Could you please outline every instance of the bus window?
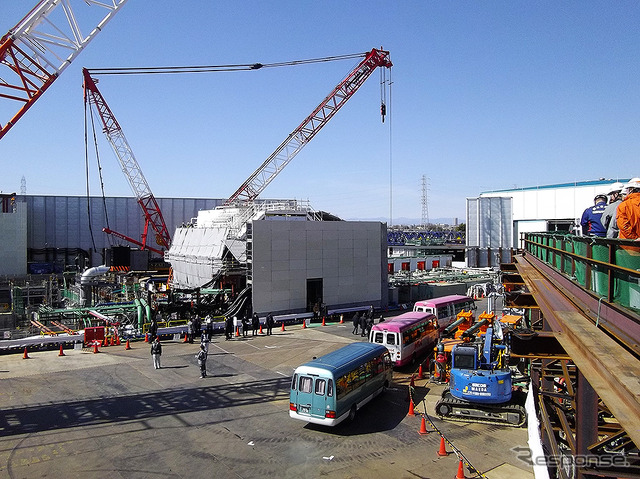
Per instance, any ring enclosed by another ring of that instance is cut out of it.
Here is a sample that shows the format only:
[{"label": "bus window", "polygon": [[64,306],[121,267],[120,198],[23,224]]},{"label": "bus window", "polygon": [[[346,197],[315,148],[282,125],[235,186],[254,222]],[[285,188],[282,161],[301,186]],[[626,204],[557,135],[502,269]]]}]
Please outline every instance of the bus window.
[{"label": "bus window", "polygon": [[323,395],[325,394],[326,386],[326,381],[323,379],[316,379],[315,390],[315,394],[318,395]]},{"label": "bus window", "polygon": [[293,390],[297,389],[296,388],[297,378],[297,374],[294,374],[292,379],[291,388]]},{"label": "bus window", "polygon": [[448,306],[442,306],[437,309],[437,317],[438,319],[445,318],[449,316],[448,310]]},{"label": "bus window", "polygon": [[383,333],[381,332],[374,332],[374,338],[373,338],[375,343],[379,343],[382,344],[383,342]]},{"label": "bus window", "polygon": [[390,345],[395,345],[396,343],[395,339],[396,339],[395,333],[387,333],[387,338],[386,336],[387,344]]},{"label": "bus window", "polygon": [[302,376],[300,377],[299,386],[299,391],[305,393],[311,393],[312,391],[312,387],[313,381],[311,377]]},{"label": "bus window", "polygon": [[333,395],[333,380],[329,379],[328,381],[327,396],[332,397]]}]

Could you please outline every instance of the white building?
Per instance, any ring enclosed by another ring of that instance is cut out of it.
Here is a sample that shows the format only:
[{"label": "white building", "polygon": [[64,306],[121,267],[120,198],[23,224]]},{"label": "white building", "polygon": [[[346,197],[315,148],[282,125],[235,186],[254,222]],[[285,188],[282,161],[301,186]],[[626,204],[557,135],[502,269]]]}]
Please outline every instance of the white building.
[{"label": "white building", "polygon": [[501,261],[505,263],[512,249],[521,247],[519,240],[521,233],[532,232],[551,232],[556,231],[579,232],[580,219],[585,209],[594,204],[594,197],[598,194],[606,194],[614,182],[626,183],[630,179],[607,179],[483,192],[478,198],[467,198],[466,228],[467,262],[468,266],[495,266]]}]

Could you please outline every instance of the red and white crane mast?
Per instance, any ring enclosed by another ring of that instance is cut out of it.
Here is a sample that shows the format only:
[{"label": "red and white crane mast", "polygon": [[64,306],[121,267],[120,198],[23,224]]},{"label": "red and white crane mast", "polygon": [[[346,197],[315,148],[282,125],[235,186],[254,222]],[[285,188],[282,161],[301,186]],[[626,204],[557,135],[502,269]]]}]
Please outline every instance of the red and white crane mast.
[{"label": "red and white crane mast", "polygon": [[126,236],[106,228],[102,230],[109,234],[113,234],[119,237],[161,254],[163,252],[146,245],[146,239],[149,225],[154,230],[157,244],[165,248],[169,248],[171,239],[162,214],[158,204],[127,140],[117,120],[98,89],[94,80],[87,69],[83,69],[85,101],[94,106],[102,122],[103,130],[119,161],[122,169],[138,202],[142,208],[145,220],[144,230],[141,243]]},{"label": "red and white crane mast", "polygon": [[[16,102],[20,105],[18,111],[8,120],[0,119],[0,139],[19,120],[84,48],[102,29],[111,18],[123,7],[127,0],[89,0],[77,1],[78,5],[74,10],[70,0],[42,0],[12,29],[0,39],[0,98]],[[78,20],[86,15],[76,15],[75,11],[91,6],[106,10],[106,14],[96,25],[92,23],[88,25],[92,30],[86,36],[82,34],[82,26]]]},{"label": "red and white crane mast", "polygon": [[369,77],[377,67],[392,68],[388,51],[373,49],[366,56],[334,89],[322,102],[287,138],[240,187],[237,191],[226,200],[225,205],[252,202],[312,138],[318,133]]}]

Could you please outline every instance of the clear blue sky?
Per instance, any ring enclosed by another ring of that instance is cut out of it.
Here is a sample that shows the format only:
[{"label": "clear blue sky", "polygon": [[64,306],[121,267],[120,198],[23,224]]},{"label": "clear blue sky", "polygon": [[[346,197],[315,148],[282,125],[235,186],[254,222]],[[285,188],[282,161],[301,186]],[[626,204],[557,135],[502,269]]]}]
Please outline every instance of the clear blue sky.
[{"label": "clear blue sky", "polygon": [[[504,1],[487,2],[371,1],[208,1],[130,0],[35,105],[0,142],[0,191],[19,192],[22,175],[26,178],[28,194],[85,195],[84,113],[81,68],[220,64],[288,61],[368,51],[375,46],[389,50],[394,65],[387,121],[381,124],[379,74],[375,72],[360,90],[266,189],[262,197],[309,199],[315,209],[328,211],[344,218],[421,219],[421,175],[429,177],[429,218],[464,218],[467,198],[488,190],[608,178],[640,176],[640,4],[634,1],[544,2]],[[346,61],[245,72],[178,75],[102,76],[98,86],[118,119],[156,197],[229,197],[358,62]],[[131,191],[102,133],[98,130],[105,194],[131,196]],[[9,31],[37,1],[3,1],[0,10],[0,35]],[[91,194],[100,194],[95,156],[91,152]]]}]

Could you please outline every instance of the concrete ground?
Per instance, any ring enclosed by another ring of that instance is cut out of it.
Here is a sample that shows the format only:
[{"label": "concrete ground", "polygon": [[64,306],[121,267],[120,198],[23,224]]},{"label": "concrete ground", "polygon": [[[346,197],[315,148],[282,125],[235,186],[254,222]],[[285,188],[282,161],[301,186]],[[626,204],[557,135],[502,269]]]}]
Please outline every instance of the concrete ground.
[{"label": "concrete ground", "polygon": [[[340,478],[430,478],[455,477],[459,463],[456,454],[439,457],[440,435],[436,432],[420,435],[422,413],[431,414],[443,386],[430,384],[427,379],[416,381],[414,403],[418,416],[409,416],[408,387],[412,370],[395,371],[392,388],[360,411],[354,422],[330,428],[313,425],[288,418],[289,380],[294,368],[313,357],[323,355],[349,342],[365,339],[351,334],[351,325],[330,324],[325,326],[315,325],[307,330],[298,325],[274,331],[274,335],[227,340],[217,335],[209,347],[208,378],[200,379],[195,357],[199,345],[180,342],[163,342],[162,369],[153,369],[148,343],[132,343],[132,350],[125,350],[125,345],[102,348],[97,355],[88,350],[66,350],[63,357],[56,351],[30,353],[30,359],[23,359],[21,354],[0,356],[0,478],[192,478],[317,477]],[[478,471],[491,479],[533,477],[531,467],[517,458],[511,448],[527,446],[526,429],[442,421],[429,415],[427,430],[434,424],[450,442],[448,452],[453,444]],[[467,469],[466,477],[479,477]]]}]

